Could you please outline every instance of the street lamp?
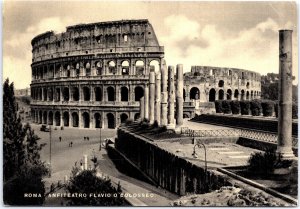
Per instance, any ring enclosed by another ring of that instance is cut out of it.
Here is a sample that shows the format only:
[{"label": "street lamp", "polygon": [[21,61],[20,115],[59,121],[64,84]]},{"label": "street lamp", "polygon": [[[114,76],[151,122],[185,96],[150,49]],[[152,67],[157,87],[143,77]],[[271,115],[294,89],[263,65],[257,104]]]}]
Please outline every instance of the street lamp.
[{"label": "street lamp", "polygon": [[202,145],[204,149],[204,153],[205,159],[204,157],[205,163],[205,183],[207,183],[207,165],[206,150],[206,145],[205,147],[204,143],[200,142],[196,142],[196,144],[194,146],[192,155],[194,158],[198,158],[198,156],[196,152],[196,147],[201,148],[201,144]]}]

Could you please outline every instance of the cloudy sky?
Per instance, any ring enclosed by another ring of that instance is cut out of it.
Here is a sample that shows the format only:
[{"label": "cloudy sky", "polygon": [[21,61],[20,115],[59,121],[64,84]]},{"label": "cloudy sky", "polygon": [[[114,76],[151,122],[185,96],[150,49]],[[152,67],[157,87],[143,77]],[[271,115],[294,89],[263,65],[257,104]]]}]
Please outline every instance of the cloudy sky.
[{"label": "cloudy sky", "polygon": [[298,67],[297,53],[298,49],[297,18],[297,8],[295,3],[287,2],[180,2],[176,1],[170,2],[135,2],[73,1],[46,1],[42,2],[32,1],[27,2],[21,1],[5,1],[3,7],[3,79],[9,77],[10,81],[14,81],[16,89],[28,87],[31,81],[31,39],[35,36],[46,31],[53,30],[57,32],[63,32],[67,26],[77,24],[126,19],[149,19],[155,31],[161,45],[165,47],[165,57],[168,65],[184,64],[184,72],[189,71],[191,65],[200,65],[241,68],[255,71],[264,74],[271,72],[278,73],[278,29],[293,29],[293,57],[294,75],[296,75]]}]

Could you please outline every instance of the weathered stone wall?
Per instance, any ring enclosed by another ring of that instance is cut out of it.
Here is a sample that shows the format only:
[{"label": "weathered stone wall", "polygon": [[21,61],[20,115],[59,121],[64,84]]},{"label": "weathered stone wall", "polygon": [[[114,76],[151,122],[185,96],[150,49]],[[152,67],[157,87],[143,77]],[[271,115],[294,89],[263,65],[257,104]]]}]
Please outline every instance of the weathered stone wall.
[{"label": "weathered stone wall", "polygon": [[218,175],[212,171],[207,171],[207,179],[205,183],[205,172],[204,168],[199,167],[167,151],[160,148],[148,141],[141,138],[141,137],[120,128],[118,130],[118,137],[115,141],[115,148],[124,155],[140,169],[144,173],[160,186],[170,191],[180,195],[184,195],[187,193],[205,193],[210,190],[214,190],[226,185],[230,185],[225,177],[221,175]]}]

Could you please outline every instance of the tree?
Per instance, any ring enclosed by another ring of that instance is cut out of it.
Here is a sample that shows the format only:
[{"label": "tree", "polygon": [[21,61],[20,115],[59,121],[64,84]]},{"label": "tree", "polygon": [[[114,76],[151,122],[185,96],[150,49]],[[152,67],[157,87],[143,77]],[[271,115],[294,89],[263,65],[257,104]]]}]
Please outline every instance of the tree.
[{"label": "tree", "polygon": [[[69,193],[76,194],[74,193],[82,194],[86,194],[86,197],[72,198],[73,197],[68,198],[69,200],[69,204],[73,206],[80,206],[84,205],[97,206],[122,206],[126,205],[125,199],[120,195],[122,191],[119,184],[116,189],[112,184],[110,179],[106,178],[101,178],[96,175],[96,170],[87,170],[81,171],[77,168],[73,168],[71,175],[70,181],[66,188]],[[107,195],[104,197],[96,197],[93,195],[99,195],[97,194]]]},{"label": "tree", "polygon": [[40,159],[40,151],[45,144],[38,145],[39,136],[35,135],[29,124],[27,124],[23,127],[20,119],[17,114],[17,107],[14,92],[14,83],[9,84],[9,80],[7,78],[3,86],[3,165],[4,184],[3,188],[4,196],[4,203],[11,205],[39,205],[43,203],[45,197],[37,198],[24,198],[24,193],[33,193],[37,192],[43,196],[45,191],[44,184],[42,177],[48,173],[48,171],[45,165]]}]

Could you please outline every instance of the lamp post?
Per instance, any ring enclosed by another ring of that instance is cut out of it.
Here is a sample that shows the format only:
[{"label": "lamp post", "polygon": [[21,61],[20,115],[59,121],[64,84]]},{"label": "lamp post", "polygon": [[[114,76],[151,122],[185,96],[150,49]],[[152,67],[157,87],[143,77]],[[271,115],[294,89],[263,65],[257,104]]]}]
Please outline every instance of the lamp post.
[{"label": "lamp post", "polygon": [[100,118],[99,117],[99,121],[100,135],[100,142],[99,140],[100,144],[99,147],[99,151],[101,151],[101,149],[102,137],[101,139],[102,135],[101,131],[102,127]]},{"label": "lamp post", "polygon": [[[193,148],[193,152],[192,155],[194,158],[198,158],[198,156],[196,152],[196,147],[201,148],[201,144],[202,145],[204,149],[204,153],[205,169],[205,183],[207,183],[207,164],[206,149],[206,145],[205,147],[204,143],[200,142],[196,142],[196,143]],[[195,141],[194,136],[193,134],[193,141]]]}]

